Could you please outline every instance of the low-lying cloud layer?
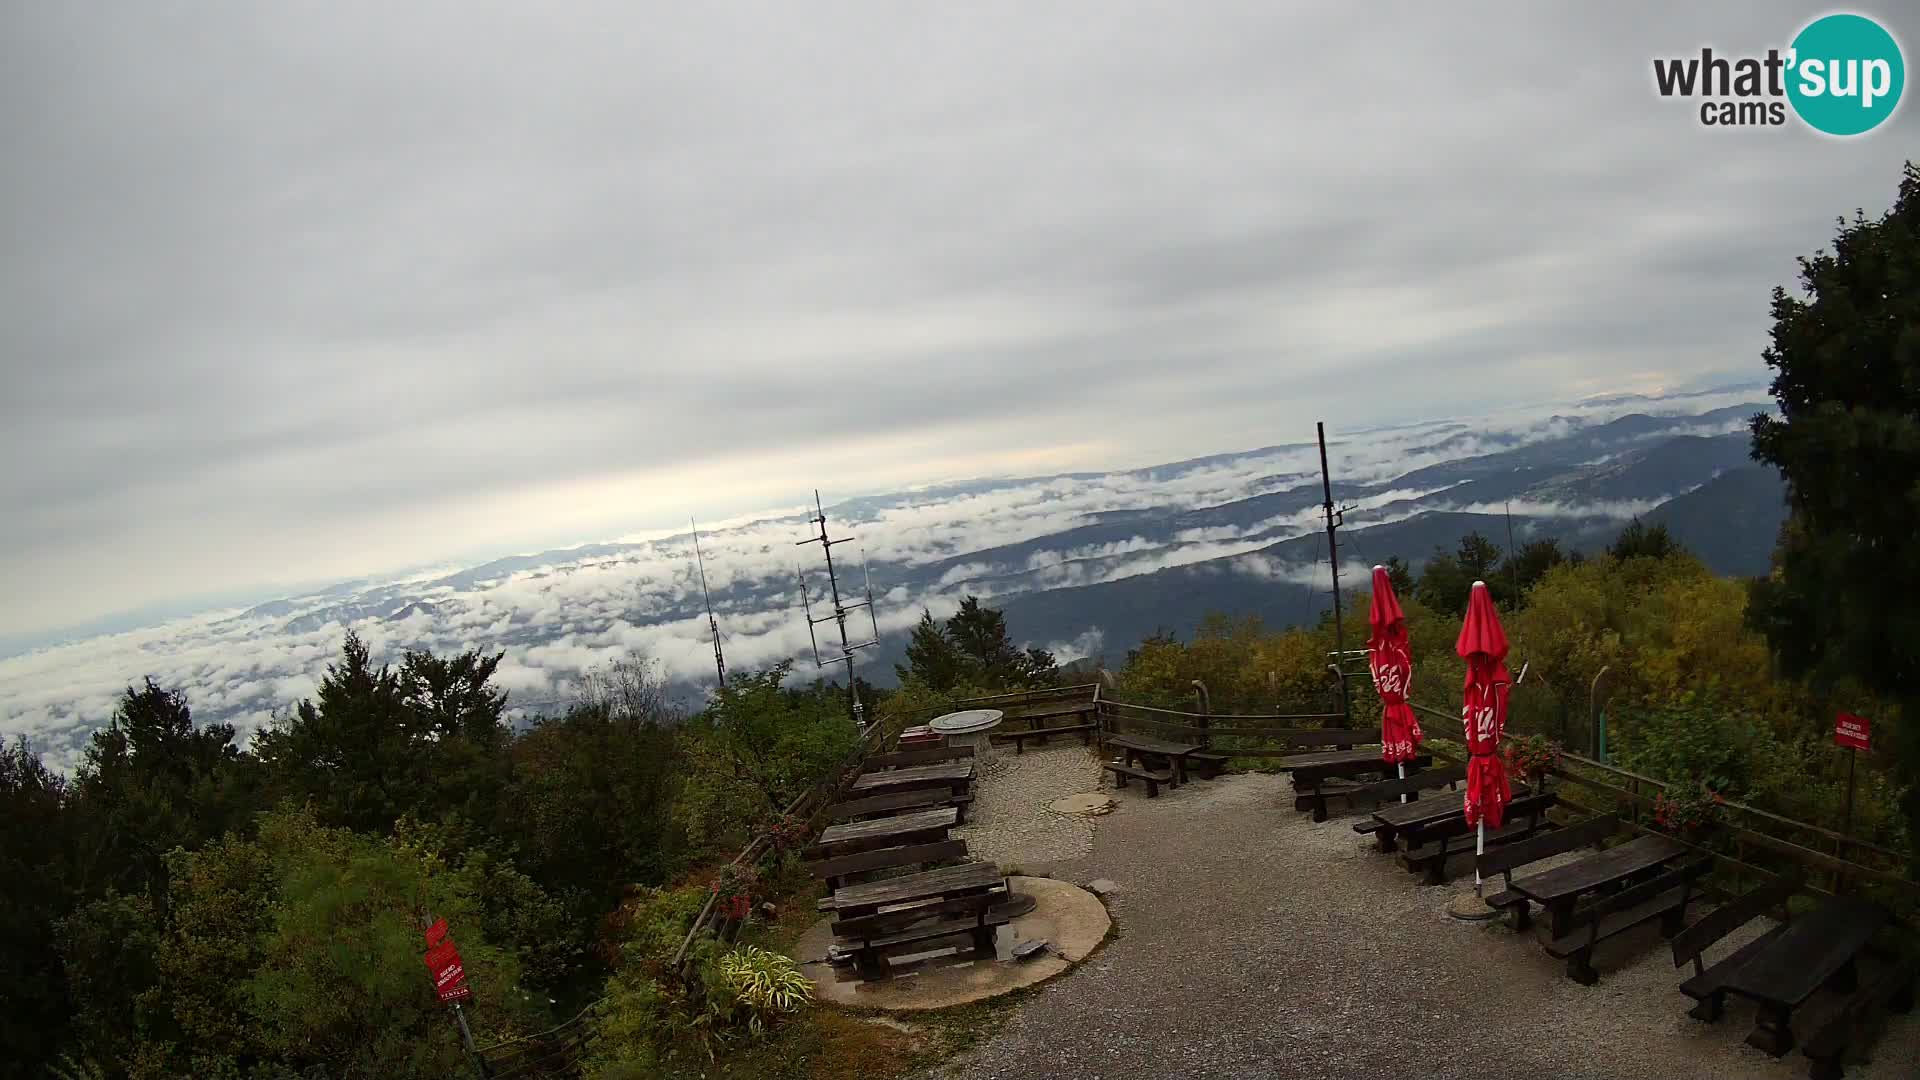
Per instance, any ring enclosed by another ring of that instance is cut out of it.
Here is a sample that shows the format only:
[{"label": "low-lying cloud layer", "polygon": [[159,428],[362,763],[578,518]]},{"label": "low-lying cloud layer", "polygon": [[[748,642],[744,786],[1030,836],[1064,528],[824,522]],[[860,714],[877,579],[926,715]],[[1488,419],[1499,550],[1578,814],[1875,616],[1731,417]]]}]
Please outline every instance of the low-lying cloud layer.
[{"label": "low-lying cloud layer", "polygon": [[[378,658],[395,659],[405,648],[506,650],[497,678],[516,708],[534,712],[562,708],[584,672],[616,658],[644,652],[676,679],[698,685],[711,675],[711,648],[690,536],[682,533],[639,537],[382,583],[365,583],[237,610],[219,611],[0,659],[0,734],[29,736],[57,764],[70,768],[86,733],[109,716],[119,689],[146,676],[187,691],[200,717],[229,719],[247,732],[311,694],[349,627],[361,634]],[[1242,556],[1223,567],[1261,579],[1324,586],[1325,559],[1280,560],[1254,551],[1319,531],[1317,450],[1303,444],[1135,471],[950,485],[948,489],[858,498],[828,508],[831,530],[857,542],[836,547],[844,588],[863,589],[862,558],[871,568],[879,632],[897,640],[927,608],[944,617],[965,592],[987,597],[1117,580],[1172,567]],[[1452,484],[1409,486],[1393,482],[1410,471],[1486,450],[1507,450],[1557,439],[1631,412],[1700,412],[1753,399],[1749,390],[1679,399],[1563,405],[1375,431],[1330,434],[1336,491],[1357,525],[1378,525],[1447,507]],[[804,570],[815,605],[825,598],[817,548],[795,546],[811,531],[803,512],[788,509],[704,525],[700,541],[731,667],[756,668],[798,657],[812,671],[807,627],[800,614],[797,574]],[[1300,508],[1233,526],[1168,527],[1184,513],[1222,514],[1241,499],[1299,491]],[[1097,626],[1073,640],[1041,642],[1067,660],[1133,644],[1103,641]],[[1587,517],[1626,516],[1659,499],[1609,505],[1529,507],[1529,513],[1565,510]],[[1076,544],[1066,537],[1112,518],[1114,540]],[[1127,515],[1149,514],[1156,525],[1128,526]],[[1341,572],[1362,581],[1365,567],[1355,562]]]}]

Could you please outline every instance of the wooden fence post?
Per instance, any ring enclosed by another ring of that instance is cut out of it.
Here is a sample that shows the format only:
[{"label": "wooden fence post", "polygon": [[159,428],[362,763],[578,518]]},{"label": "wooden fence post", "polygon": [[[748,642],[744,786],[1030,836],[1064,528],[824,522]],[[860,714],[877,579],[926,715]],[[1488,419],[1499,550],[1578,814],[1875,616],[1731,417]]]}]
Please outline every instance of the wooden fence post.
[{"label": "wooden fence post", "polygon": [[1211,712],[1210,697],[1206,686],[1201,680],[1195,679],[1192,684],[1196,694],[1198,715],[1195,726],[1201,730],[1198,740],[1203,749],[1211,749],[1211,738],[1209,733]]}]

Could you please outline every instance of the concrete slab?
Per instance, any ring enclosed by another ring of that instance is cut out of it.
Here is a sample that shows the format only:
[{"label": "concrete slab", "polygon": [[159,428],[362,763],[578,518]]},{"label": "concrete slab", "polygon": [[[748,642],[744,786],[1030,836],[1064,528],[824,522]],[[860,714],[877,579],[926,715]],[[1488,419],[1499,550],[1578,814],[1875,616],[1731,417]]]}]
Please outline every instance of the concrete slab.
[{"label": "concrete slab", "polygon": [[1070,815],[1093,816],[1103,815],[1113,811],[1115,804],[1111,796],[1105,793],[1096,792],[1072,795],[1050,802],[1047,808],[1053,812]]},{"label": "concrete slab", "polygon": [[[820,920],[799,941],[794,950],[820,1001],[852,1007],[907,1011],[944,1008],[986,999],[1047,980],[1083,960],[1106,936],[1112,923],[1105,907],[1096,896],[1065,881],[1019,876],[1008,879],[1013,891],[1035,897],[1034,910],[999,929],[994,961],[965,956],[899,957],[893,961],[894,978],[881,982],[858,982],[850,969],[836,969],[823,960],[832,941],[831,918]],[[1050,945],[1044,953],[1025,960],[1012,960],[1012,950],[1018,943],[1044,939]]]}]

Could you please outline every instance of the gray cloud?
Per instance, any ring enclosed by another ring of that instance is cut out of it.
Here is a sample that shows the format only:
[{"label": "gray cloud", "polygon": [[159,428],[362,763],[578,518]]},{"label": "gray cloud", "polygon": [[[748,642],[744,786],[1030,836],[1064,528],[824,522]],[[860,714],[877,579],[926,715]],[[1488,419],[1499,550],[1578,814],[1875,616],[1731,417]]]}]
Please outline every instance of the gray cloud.
[{"label": "gray cloud", "polygon": [[[81,5],[8,5],[0,20],[0,365],[1,636],[43,631],[131,608],[568,541],[792,500],[814,483],[868,491],[943,477],[1121,466],[1303,437],[1319,415],[1348,428],[1612,386],[1674,385],[1714,370],[1758,374],[1767,294],[1852,206],[1884,207],[1920,125],[1910,104],[1887,130],[1848,144],[1793,130],[1710,131],[1650,90],[1650,57],[1780,44],[1815,9],[1803,4],[1700,4],[1662,13],[1509,9],[1496,20],[1413,3],[1302,15],[1259,4],[954,7],[573,4],[558,13],[454,3],[220,5],[96,12]],[[1920,21],[1884,12],[1912,49]]]}]

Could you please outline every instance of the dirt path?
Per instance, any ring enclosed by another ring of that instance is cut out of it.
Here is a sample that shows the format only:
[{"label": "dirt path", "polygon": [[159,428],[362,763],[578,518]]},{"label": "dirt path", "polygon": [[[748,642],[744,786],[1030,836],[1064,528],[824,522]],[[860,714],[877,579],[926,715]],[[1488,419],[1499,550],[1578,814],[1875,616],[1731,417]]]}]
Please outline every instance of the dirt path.
[{"label": "dirt path", "polygon": [[[1402,1076],[1782,1080],[1806,1076],[1808,1060],[1796,1052],[1776,1061],[1744,1045],[1753,1009],[1733,1001],[1723,1022],[1711,1027],[1690,1019],[1670,955],[1652,926],[1613,941],[1595,958],[1603,980],[1594,988],[1575,985],[1533,941],[1503,928],[1458,923],[1443,912],[1453,887],[1422,887],[1391,858],[1371,853],[1340,816],[1317,826],[1293,810],[1285,777],[1251,775],[1194,783],[1150,801],[1131,791],[1118,793],[1120,810],[1097,821],[1089,854],[1054,865],[1055,876],[1081,883],[1107,877],[1121,887],[1109,900],[1121,934],[1079,968],[1034,993],[995,1037],[930,1076],[964,1078],[1309,1078],[1385,1080]],[[1847,1070],[1858,1080],[1912,1080],[1920,1057],[1920,1012],[1897,1018],[1874,1048],[1874,1062]]]}]

